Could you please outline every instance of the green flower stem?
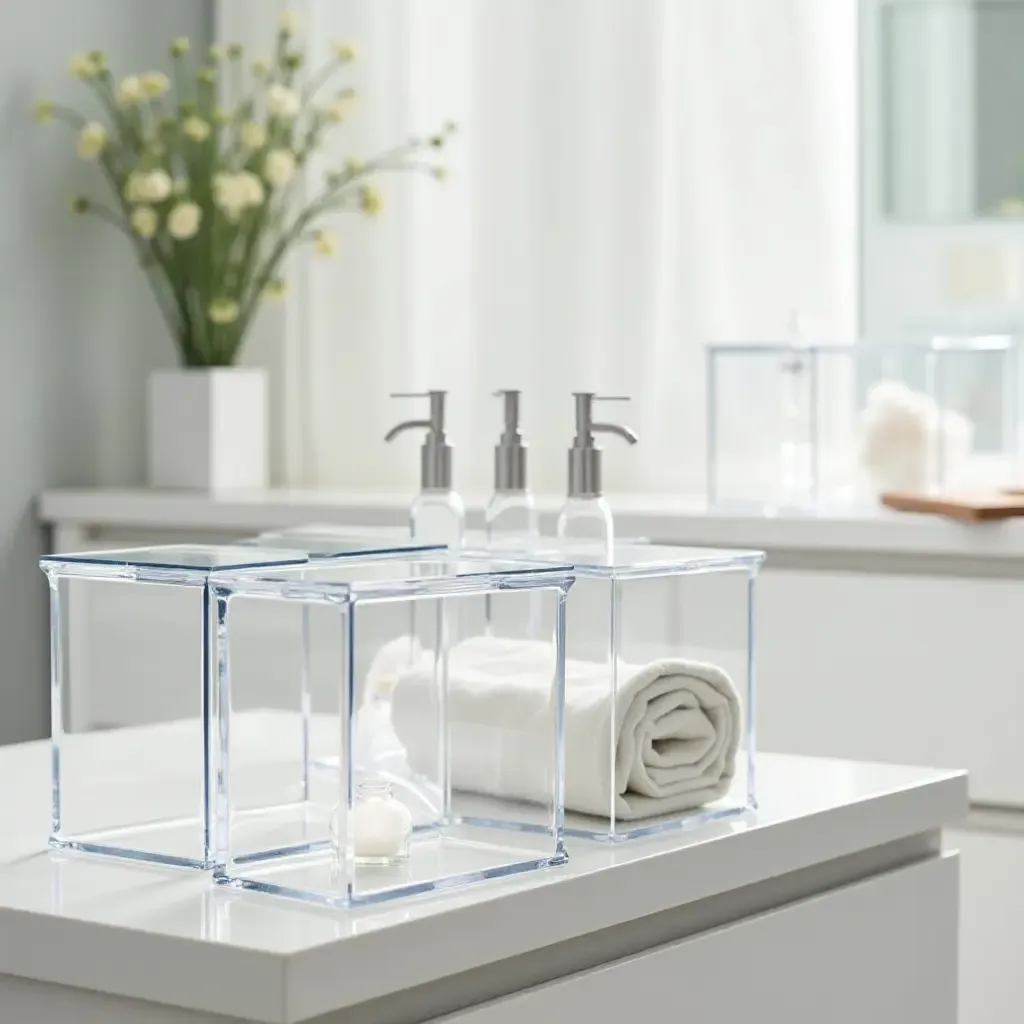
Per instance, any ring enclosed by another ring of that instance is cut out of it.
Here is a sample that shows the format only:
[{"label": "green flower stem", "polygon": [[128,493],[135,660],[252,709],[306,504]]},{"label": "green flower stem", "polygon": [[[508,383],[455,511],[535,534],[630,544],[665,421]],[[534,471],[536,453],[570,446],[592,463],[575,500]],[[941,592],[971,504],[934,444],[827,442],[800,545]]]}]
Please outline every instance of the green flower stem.
[{"label": "green flower stem", "polygon": [[307,105],[314,99],[316,95],[332,78],[341,65],[341,63],[336,56],[324,64],[309,78],[301,93],[303,104]]},{"label": "green flower stem", "polygon": [[168,306],[165,293],[161,291],[156,278],[151,274],[146,266],[145,253],[146,247],[144,242],[136,236],[117,214],[116,212],[90,200],[87,213],[120,231],[131,243],[142,265],[145,277],[149,283],[158,307],[173,336],[177,340],[182,327],[175,314],[174,306]]},{"label": "green flower stem", "polygon": [[85,118],[72,109],[60,105],[54,104],[52,108],[52,115],[54,119],[64,122],[77,129],[84,127],[87,122]]}]

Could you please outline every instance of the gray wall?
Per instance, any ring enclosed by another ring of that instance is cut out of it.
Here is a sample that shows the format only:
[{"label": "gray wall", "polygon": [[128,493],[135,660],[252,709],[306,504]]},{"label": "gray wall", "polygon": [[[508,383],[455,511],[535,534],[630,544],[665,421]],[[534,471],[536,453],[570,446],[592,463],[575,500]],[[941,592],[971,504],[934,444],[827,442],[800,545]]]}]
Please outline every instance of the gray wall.
[{"label": "gray wall", "polygon": [[70,54],[98,47],[109,52],[115,73],[166,67],[166,45],[176,35],[186,35],[204,47],[211,35],[213,0],[34,0],[10,6],[0,38],[0,428],[4,437],[0,449],[0,744],[48,735],[48,643],[45,586],[36,561],[46,542],[34,520],[33,497],[46,486],[134,484],[142,480],[144,452],[142,430],[145,377],[152,366],[174,362],[170,339],[121,238],[99,223],[71,218],[67,202],[76,191],[103,195],[98,173],[76,161],[70,130],[58,124],[37,128],[30,113],[37,93],[82,105],[88,102],[84,87],[66,76]]}]

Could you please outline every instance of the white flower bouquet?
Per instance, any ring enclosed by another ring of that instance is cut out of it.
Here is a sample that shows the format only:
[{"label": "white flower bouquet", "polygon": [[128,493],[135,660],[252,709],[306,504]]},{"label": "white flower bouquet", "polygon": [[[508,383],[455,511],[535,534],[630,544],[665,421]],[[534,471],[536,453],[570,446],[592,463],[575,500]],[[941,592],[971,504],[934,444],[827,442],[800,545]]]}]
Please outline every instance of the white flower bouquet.
[{"label": "white flower bouquet", "polygon": [[383,205],[373,177],[385,171],[421,171],[442,179],[445,170],[424,155],[443,146],[454,125],[426,139],[412,139],[368,161],[353,159],[328,172],[319,187],[299,188],[302,170],[331,129],[348,119],[357,98],[352,88],[337,88],[336,75],[356,58],[352,45],[336,42],[330,62],[306,75],[297,15],[286,12],[280,16],[273,59],[253,61],[247,68],[242,46],[211,46],[202,64],[194,60],[188,39],[175,39],[170,46],[171,76],[156,71],[114,80],[103,52],[93,52],[72,58],[70,73],[88,86],[106,118],[106,124],[44,99],[36,105],[37,121],[63,120],[77,131],[77,155],[98,165],[115,199],[111,205],[80,195],[71,202],[74,213],[95,215],[124,232],[134,247],[186,366],[225,366],[234,364],[261,302],[285,296],[284,262],[291,249],[307,243],[326,258],[335,252],[335,239],[324,224],[335,211],[354,210],[375,217]]}]

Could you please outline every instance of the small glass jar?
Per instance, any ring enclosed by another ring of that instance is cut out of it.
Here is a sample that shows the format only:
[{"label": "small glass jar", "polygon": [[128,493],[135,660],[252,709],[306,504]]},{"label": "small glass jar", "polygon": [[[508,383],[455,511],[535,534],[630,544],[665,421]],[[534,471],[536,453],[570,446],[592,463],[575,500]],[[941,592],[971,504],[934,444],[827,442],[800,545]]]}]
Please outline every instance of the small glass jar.
[{"label": "small glass jar", "polygon": [[[403,863],[408,859],[413,820],[411,811],[400,801],[395,798],[391,784],[379,779],[357,784],[355,805],[349,819],[351,838],[351,853],[356,864],[386,866]],[[333,812],[331,822],[331,845],[337,859],[345,859],[348,853],[342,823],[343,809],[339,805]]]}]

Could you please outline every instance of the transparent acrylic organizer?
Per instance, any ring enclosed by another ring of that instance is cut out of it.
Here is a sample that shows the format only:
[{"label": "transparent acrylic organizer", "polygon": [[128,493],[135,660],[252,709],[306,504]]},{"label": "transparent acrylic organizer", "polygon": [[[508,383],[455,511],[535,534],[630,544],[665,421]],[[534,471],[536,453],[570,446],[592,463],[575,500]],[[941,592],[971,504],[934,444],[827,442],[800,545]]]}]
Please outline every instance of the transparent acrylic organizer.
[{"label": "transparent acrylic organizer", "polygon": [[415,543],[412,539],[409,527],[353,526],[315,523],[262,533],[244,543],[277,550],[296,550],[316,558],[387,555],[401,556],[424,551],[442,550],[444,546]]},{"label": "transparent acrylic organizer", "polygon": [[[281,570],[219,574],[213,583],[219,624],[217,837],[215,877],[222,883],[335,906],[367,903],[562,863],[562,736],[565,595],[574,580],[568,567],[421,553],[402,558],[329,560]],[[263,770],[254,786],[251,764],[238,758],[251,744],[245,713],[264,684],[267,637],[274,637],[276,710]],[[404,816],[408,824],[408,855],[403,861],[395,850],[379,864],[360,818],[361,793],[389,786],[386,803],[392,824]],[[334,684],[340,695],[341,715],[314,713],[309,719],[309,750],[305,752],[303,692]],[[543,640],[512,661],[508,649],[522,629],[520,614],[524,597],[534,603]],[[336,772],[306,773],[305,764],[340,746],[342,755]],[[313,644],[303,640],[303,616],[310,620]]]},{"label": "transparent acrylic organizer", "polygon": [[[311,524],[263,533],[245,543],[275,550],[296,551],[311,562],[322,560],[357,560],[389,558],[402,559],[422,553],[447,551],[444,546],[418,544],[412,541],[409,527],[347,526],[327,524]],[[302,677],[306,685],[317,688],[307,690],[303,703],[309,714],[341,716],[341,693],[336,680],[329,676],[315,676],[307,668]],[[310,772],[336,772],[340,771],[341,727],[326,734],[321,725],[321,740],[314,755],[307,736],[305,744],[308,753]],[[302,613],[303,641],[307,659],[314,645],[331,642],[335,625],[334,621],[312,616],[307,606]],[[320,630],[326,630],[326,635],[320,635]]]},{"label": "transparent acrylic organizer", "polygon": [[[566,835],[617,841],[697,825],[756,807],[754,731],[754,603],[756,578],[765,555],[761,552],[691,548],[619,542],[610,554],[602,544],[540,538],[521,553],[532,560],[572,563],[576,580],[566,602]],[[509,557],[508,546],[491,544],[485,551],[493,557]],[[520,609],[519,622],[532,621]]]},{"label": "transparent acrylic organizer", "polygon": [[[881,491],[907,489],[927,492],[988,489],[1014,483],[1018,478],[1024,381],[1017,342],[1010,336],[936,337],[924,342],[793,345],[713,345],[708,348],[707,483],[709,502],[719,506],[767,510],[873,503]],[[865,433],[867,405],[882,383],[903,402],[909,388],[923,418],[909,422],[902,416],[882,432]]]},{"label": "transparent acrylic organizer", "polygon": [[184,545],[48,556],[39,561],[49,580],[51,621],[52,846],[194,868],[212,868],[211,742],[213,653],[208,581],[213,570],[259,565],[267,568],[301,564],[305,559],[294,553],[249,548]]}]

